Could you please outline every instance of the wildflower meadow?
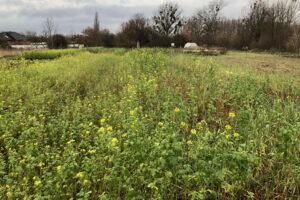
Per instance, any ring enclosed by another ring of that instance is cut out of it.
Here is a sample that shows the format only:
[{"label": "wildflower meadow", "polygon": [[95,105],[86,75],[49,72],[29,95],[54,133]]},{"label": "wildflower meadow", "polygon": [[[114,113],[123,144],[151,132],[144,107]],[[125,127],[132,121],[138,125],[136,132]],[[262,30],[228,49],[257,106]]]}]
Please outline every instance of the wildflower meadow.
[{"label": "wildflower meadow", "polygon": [[300,74],[285,71],[266,71],[252,66],[251,61],[247,64],[240,63],[235,64],[223,59],[238,55],[242,59],[247,56],[241,53],[231,53],[219,57],[184,54],[176,50],[156,49],[146,49],[128,50],[121,49],[101,50],[90,50],[51,52],[47,61],[47,51],[40,52],[28,52],[15,58],[0,59],[0,199],[11,200],[148,200],[263,199],[300,199]]}]

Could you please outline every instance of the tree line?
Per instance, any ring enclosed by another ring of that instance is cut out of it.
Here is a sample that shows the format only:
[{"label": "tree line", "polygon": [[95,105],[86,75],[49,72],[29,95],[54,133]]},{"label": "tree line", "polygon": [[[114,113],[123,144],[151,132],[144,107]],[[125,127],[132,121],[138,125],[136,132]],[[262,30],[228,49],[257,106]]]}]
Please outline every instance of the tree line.
[{"label": "tree line", "polygon": [[43,36],[28,35],[28,39],[33,41],[47,39],[50,47],[59,46],[61,42],[81,43],[86,46],[125,47],[129,48],[134,47],[169,47],[172,42],[178,47],[183,47],[186,42],[194,42],[202,46],[218,46],[233,49],[258,49],[269,50],[292,51],[300,53],[300,45],[299,0],[250,0],[248,11],[238,19],[232,19],[224,17],[222,13],[227,4],[222,0],[212,0],[208,5],[197,10],[190,18],[183,17],[182,10],[177,3],[169,2],[160,5],[153,17],[147,18],[142,14],[135,14],[131,19],[121,24],[121,30],[115,34],[106,29],[101,29],[98,13],[96,13],[93,26],[83,30],[82,34],[67,36],[63,42],[63,36],[55,33],[55,25],[52,19],[47,19],[44,23],[44,32]]}]

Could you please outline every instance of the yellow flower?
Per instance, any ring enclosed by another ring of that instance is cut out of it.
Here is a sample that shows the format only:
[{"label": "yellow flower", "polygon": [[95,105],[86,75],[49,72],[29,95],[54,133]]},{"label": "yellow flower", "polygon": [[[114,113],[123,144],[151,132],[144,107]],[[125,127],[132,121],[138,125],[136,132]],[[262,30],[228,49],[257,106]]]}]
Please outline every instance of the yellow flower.
[{"label": "yellow flower", "polygon": [[7,197],[10,197],[8,198],[12,197],[12,193],[11,192],[8,192],[6,193]]},{"label": "yellow flower", "polygon": [[107,131],[112,131],[113,129],[112,125],[111,127],[110,125],[107,129]]},{"label": "yellow flower", "polygon": [[187,141],[188,146],[189,145],[192,145],[193,143],[193,142],[189,140],[190,141]]},{"label": "yellow flower", "polygon": [[194,129],[192,129],[191,132],[191,134],[196,135],[197,133],[198,132]]},{"label": "yellow flower", "polygon": [[234,118],[236,116],[234,112],[229,112],[229,117]]},{"label": "yellow flower", "polygon": [[100,122],[101,126],[102,125],[104,124],[106,120],[105,119],[101,119]]},{"label": "yellow flower", "polygon": [[234,137],[239,137],[241,135],[238,133],[234,133],[234,135],[233,133]]},{"label": "yellow flower", "polygon": [[67,144],[70,144],[76,141],[73,139],[69,141],[68,140]]},{"label": "yellow flower", "polygon": [[229,74],[235,74],[233,72],[227,71],[224,73]]},{"label": "yellow flower", "polygon": [[229,125],[226,125],[225,128],[227,130],[231,130],[233,128]]},{"label": "yellow flower", "polygon": [[197,127],[202,129],[203,127],[201,122],[198,122],[197,125]]},{"label": "yellow flower", "polygon": [[102,128],[99,128],[98,132],[102,132],[101,133],[105,132],[105,128],[104,127],[100,127]]},{"label": "yellow flower", "polygon": [[224,191],[225,193],[229,193],[230,191],[230,187],[224,187]]},{"label": "yellow flower", "polygon": [[133,111],[132,109],[130,112],[130,115],[134,115],[135,113],[134,109]]},{"label": "yellow flower", "polygon": [[163,126],[164,125],[163,122],[159,122],[158,124],[159,126]]},{"label": "yellow flower", "polygon": [[84,172],[80,172],[78,173],[77,173],[75,177],[78,178],[82,178],[84,176]]},{"label": "yellow flower", "polygon": [[60,165],[56,167],[57,171],[60,171],[61,170],[61,166]]},{"label": "yellow flower", "polygon": [[89,150],[88,153],[92,154],[96,153],[96,150]]},{"label": "yellow flower", "polygon": [[90,131],[86,131],[85,134],[88,134],[86,135],[90,134]]},{"label": "yellow flower", "polygon": [[90,121],[89,126],[93,126],[93,122],[91,122]]},{"label": "yellow flower", "polygon": [[157,142],[153,144],[156,146],[159,146],[161,144]]},{"label": "yellow flower", "polygon": [[40,167],[44,167],[46,165],[42,162],[41,162],[37,165]]},{"label": "yellow flower", "polygon": [[187,125],[187,123],[183,122],[182,121],[180,125],[182,126],[180,127],[186,127]]},{"label": "yellow flower", "polygon": [[204,119],[203,121],[202,119],[201,124],[206,125],[207,125],[207,123]]},{"label": "yellow flower", "polygon": [[207,122],[205,120],[201,120],[203,121],[197,123],[197,126],[202,129],[203,127],[207,126]]},{"label": "yellow flower", "polygon": [[116,138],[112,138],[112,142],[115,143],[119,142],[118,141],[118,139]]},{"label": "yellow flower", "polygon": [[176,113],[180,112],[180,110],[177,106],[174,110]]},{"label": "yellow flower", "polygon": [[40,180],[36,180],[35,182],[34,180],[34,185],[37,186],[41,184],[41,181]]}]

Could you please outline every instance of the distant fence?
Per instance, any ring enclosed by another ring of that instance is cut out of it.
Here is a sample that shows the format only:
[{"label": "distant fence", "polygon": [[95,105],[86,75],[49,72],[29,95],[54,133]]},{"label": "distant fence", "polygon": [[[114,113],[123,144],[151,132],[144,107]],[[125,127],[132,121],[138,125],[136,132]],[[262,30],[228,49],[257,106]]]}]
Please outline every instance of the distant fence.
[{"label": "distant fence", "polygon": [[[10,46],[14,49],[43,49],[48,48],[48,45],[45,43],[33,43],[29,45],[12,45]],[[70,44],[69,43],[68,48],[84,48],[84,45],[82,44]]]},{"label": "distant fence", "polygon": [[70,44],[69,43],[68,48],[84,48],[84,45],[82,44]]},{"label": "distant fence", "polygon": [[31,44],[29,45],[12,45],[10,46],[14,49],[44,49],[48,47],[46,44]]}]

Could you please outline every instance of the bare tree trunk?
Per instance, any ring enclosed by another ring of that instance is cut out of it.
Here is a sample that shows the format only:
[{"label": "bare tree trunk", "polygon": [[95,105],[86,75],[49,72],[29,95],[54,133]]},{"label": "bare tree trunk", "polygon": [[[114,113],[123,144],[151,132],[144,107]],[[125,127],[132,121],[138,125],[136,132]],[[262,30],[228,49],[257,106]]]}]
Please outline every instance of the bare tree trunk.
[{"label": "bare tree trunk", "polygon": [[53,43],[53,35],[56,34],[57,30],[57,28],[52,17],[50,18],[46,18],[43,24],[43,33],[46,38],[50,41],[50,45],[52,48],[54,44]]}]

